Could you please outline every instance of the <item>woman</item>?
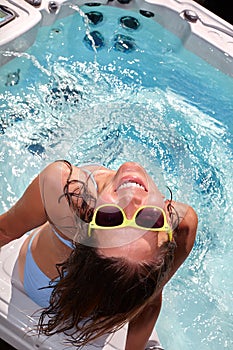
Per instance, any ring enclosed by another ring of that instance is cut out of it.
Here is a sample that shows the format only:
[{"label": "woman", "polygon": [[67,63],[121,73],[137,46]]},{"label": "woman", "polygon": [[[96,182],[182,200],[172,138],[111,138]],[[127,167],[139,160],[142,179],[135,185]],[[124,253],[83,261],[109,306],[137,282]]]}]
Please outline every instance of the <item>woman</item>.
[{"label": "woman", "polygon": [[170,200],[166,200],[148,174],[138,163],[126,162],[116,171],[95,164],[76,167],[65,161],[58,161],[49,165],[36,177],[16,204],[7,212],[0,216],[0,243],[3,245],[33,230],[22,246],[18,260],[20,278],[26,292],[36,303],[44,308],[39,321],[39,331],[47,335],[63,331],[72,343],[78,346],[83,345],[105,333],[114,331],[129,321],[126,350],[143,350],[158,318],[162,300],[162,291],[164,286],[188,256],[194,244],[197,226],[197,217],[195,212],[190,206]]}]

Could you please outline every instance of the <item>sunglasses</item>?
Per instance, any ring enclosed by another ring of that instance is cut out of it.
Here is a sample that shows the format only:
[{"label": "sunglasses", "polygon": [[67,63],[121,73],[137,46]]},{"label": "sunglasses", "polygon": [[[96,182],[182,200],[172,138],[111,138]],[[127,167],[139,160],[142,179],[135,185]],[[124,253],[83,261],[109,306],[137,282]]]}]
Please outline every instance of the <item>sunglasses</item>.
[{"label": "sunglasses", "polygon": [[154,231],[164,231],[168,233],[169,241],[172,241],[172,230],[168,223],[164,210],[159,207],[153,206],[141,206],[135,213],[131,219],[127,219],[126,215],[122,208],[115,204],[105,204],[96,208],[93,216],[88,228],[88,235],[90,238],[92,229],[113,229],[127,227],[133,227],[139,229]]}]

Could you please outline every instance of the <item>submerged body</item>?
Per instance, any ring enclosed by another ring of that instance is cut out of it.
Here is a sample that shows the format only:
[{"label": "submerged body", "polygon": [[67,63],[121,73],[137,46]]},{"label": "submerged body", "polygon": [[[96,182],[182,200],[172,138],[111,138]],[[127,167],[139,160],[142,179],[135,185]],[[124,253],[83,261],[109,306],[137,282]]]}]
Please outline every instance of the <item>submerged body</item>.
[{"label": "submerged body", "polygon": [[[32,231],[22,245],[18,260],[20,279],[30,297],[41,306],[47,308],[58,305],[57,293],[50,295],[55,288],[44,288],[50,283],[54,287],[60,279],[65,280],[70,278],[69,265],[79,259],[80,252],[85,245],[85,254],[94,249],[104,260],[111,259],[115,261],[122,260],[128,266],[133,269],[139,264],[152,265],[169,239],[167,231],[138,230],[134,227],[129,227],[109,229],[94,229],[95,238],[94,243],[80,239],[80,231],[84,231],[92,219],[95,208],[108,204],[118,205],[123,209],[127,219],[131,219],[135,213],[140,207],[149,205],[159,207],[164,211],[173,231],[174,254],[171,265],[168,270],[160,273],[159,282],[152,292],[144,296],[137,306],[132,305],[132,310],[125,309],[125,322],[129,321],[129,328],[126,346],[126,350],[143,350],[159,315],[162,299],[162,291],[164,286],[187,257],[191,250],[194,243],[197,226],[197,217],[195,211],[188,205],[165,199],[151,178],[139,164],[130,162],[125,163],[116,171],[98,165],[72,166],[65,162],[59,161],[49,165],[36,177],[16,204],[7,212],[0,216],[0,239],[1,245],[5,244],[27,232]],[[123,323],[124,316],[119,305],[119,319],[114,315],[108,315],[109,311],[99,310],[97,305],[102,304],[97,297],[92,308],[91,300],[87,301],[85,314],[79,315],[79,320],[90,315],[98,315],[98,319],[115,317],[112,328]],[[91,294],[91,289],[95,287],[94,277],[90,278],[86,277],[85,285],[94,299],[95,293]],[[104,269],[99,271],[99,281],[105,280],[109,278]],[[85,184],[88,189],[88,194],[84,193],[80,199],[80,183]],[[55,328],[46,333],[58,331],[63,331],[57,323]],[[74,308],[77,292],[71,301],[67,299],[65,304],[71,302]],[[58,293],[64,293],[64,285]],[[94,320],[94,316],[90,316],[90,320]],[[105,329],[110,330],[108,324]],[[79,279],[79,270],[76,277]],[[82,275],[80,267],[80,280]],[[64,266],[64,271],[59,267]],[[114,292],[109,289],[108,293]],[[64,261],[68,263],[63,266]]]}]

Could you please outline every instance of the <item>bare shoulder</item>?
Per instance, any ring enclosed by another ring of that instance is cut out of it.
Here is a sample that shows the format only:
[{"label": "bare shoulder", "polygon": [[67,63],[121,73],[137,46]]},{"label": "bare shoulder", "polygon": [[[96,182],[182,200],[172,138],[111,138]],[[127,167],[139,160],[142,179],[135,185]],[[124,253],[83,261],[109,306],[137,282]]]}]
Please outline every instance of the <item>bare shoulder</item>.
[{"label": "bare shoulder", "polygon": [[58,194],[59,196],[63,194],[63,191],[64,187],[67,183],[67,181],[77,179],[79,175],[79,168],[66,161],[60,160],[62,161],[56,161],[52,163],[45,167],[45,169],[40,173],[39,177],[40,189],[42,194],[48,193],[50,194],[54,193],[56,197]]},{"label": "bare shoulder", "polygon": [[194,209],[190,206],[184,203],[178,202],[174,202],[172,203],[173,209],[174,209],[173,214],[176,218],[174,226],[174,228],[178,227],[180,229],[189,227],[191,230],[192,226],[194,229],[197,227],[198,219],[197,215]]},{"label": "bare shoulder", "polygon": [[54,184],[55,180],[60,180],[69,176],[71,169],[73,169],[73,166],[69,163],[65,161],[56,161],[52,163],[51,163],[45,167],[45,169],[41,172],[40,177],[40,181],[42,184],[42,181],[51,181],[51,179]]},{"label": "bare shoulder", "polygon": [[181,235],[182,233],[183,238],[187,237],[187,240],[194,241],[195,239],[198,222],[198,219],[196,211],[190,206],[186,206],[185,204],[185,212],[179,223],[178,230],[178,235]]},{"label": "bare shoulder", "polygon": [[[59,160],[52,163],[51,163],[44,169],[40,175],[41,179],[40,183],[49,182],[51,182],[50,186],[51,185],[56,186],[57,184],[61,184],[64,186],[67,182],[67,180],[71,182],[73,181],[71,180],[85,181],[87,180],[89,173],[83,171],[83,167],[77,166],[72,164],[65,160]],[[84,167],[90,170],[88,171],[90,172],[94,172],[97,168],[99,171],[100,167],[101,166],[91,165],[91,164]]]},{"label": "bare shoulder", "polygon": [[[196,235],[198,224],[198,218],[196,212],[191,206],[183,205],[179,202],[177,206],[175,203],[175,207],[179,213],[179,217],[180,221],[179,224],[174,231],[174,236],[176,244],[175,254],[174,259],[173,268],[171,272],[171,277],[183,263],[189,255],[192,249],[195,242]],[[178,208],[182,208],[182,215]]]},{"label": "bare shoulder", "polygon": [[[185,215],[183,220],[185,225],[191,226],[194,225],[194,227],[197,227],[198,221],[198,219],[196,211],[190,206],[188,206],[188,208],[186,212],[186,215]],[[182,225],[182,222],[181,223]]]}]

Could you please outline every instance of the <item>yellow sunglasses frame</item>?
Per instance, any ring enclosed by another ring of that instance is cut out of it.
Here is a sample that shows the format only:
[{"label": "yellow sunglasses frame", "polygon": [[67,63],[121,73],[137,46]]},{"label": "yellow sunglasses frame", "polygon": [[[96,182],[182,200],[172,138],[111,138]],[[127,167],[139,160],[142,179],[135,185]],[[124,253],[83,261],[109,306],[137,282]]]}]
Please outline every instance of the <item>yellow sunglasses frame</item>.
[{"label": "yellow sunglasses frame", "polygon": [[[150,205],[141,206],[141,207],[137,209],[132,218],[133,219],[127,219],[126,215],[124,211],[121,207],[116,204],[104,204],[97,207],[93,215],[91,222],[89,223],[88,230],[88,236],[91,237],[91,231],[94,229],[99,229],[106,230],[119,228],[128,227],[132,227],[143,230],[161,232],[161,231],[166,232],[167,232],[169,239],[170,243],[171,242],[173,237],[173,233],[171,228],[167,221],[166,215],[163,209],[159,207]],[[137,225],[135,220],[137,215],[140,210],[144,209],[145,208],[151,208],[159,210],[162,212],[164,219],[164,223],[163,227],[159,228],[150,228],[144,227]],[[122,224],[115,226],[101,226],[97,225],[95,221],[98,210],[105,207],[110,207],[118,208],[121,212],[123,217],[123,221]]]}]

